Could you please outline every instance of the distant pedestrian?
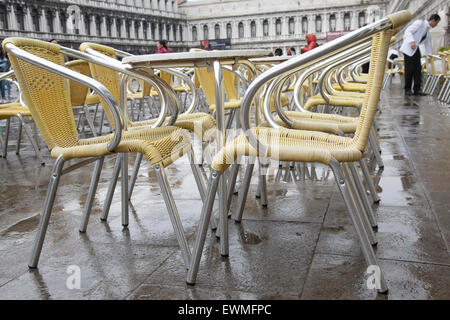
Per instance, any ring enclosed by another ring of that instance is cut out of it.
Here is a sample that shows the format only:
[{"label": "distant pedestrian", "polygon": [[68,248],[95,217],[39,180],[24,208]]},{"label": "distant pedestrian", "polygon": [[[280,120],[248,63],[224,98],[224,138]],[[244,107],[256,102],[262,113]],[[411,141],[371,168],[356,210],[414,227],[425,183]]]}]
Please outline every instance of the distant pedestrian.
[{"label": "distant pedestrian", "polygon": [[[12,99],[11,98],[11,85],[9,81],[5,80],[1,80],[0,83],[0,90],[1,100],[0,102],[3,103],[7,102]],[[0,47],[0,72],[5,72],[9,71],[10,67],[10,64],[7,55],[4,50],[3,51]]]},{"label": "distant pedestrian", "polygon": [[165,40],[159,40],[157,43],[157,48],[159,50],[155,53],[159,54],[170,53],[170,52],[167,46],[167,41]]},{"label": "distant pedestrian", "polygon": [[307,45],[306,46],[301,48],[301,53],[304,53],[309,51],[317,47],[318,47],[317,40],[315,35],[311,33],[308,33],[306,36]]},{"label": "distant pedestrian", "polygon": [[[424,44],[425,50],[425,54],[432,54],[431,37],[428,29],[436,27],[441,19],[438,14],[432,14],[428,20],[416,20],[405,30],[404,35],[403,42],[400,49],[404,56],[405,74],[405,95],[427,95],[421,91],[421,76],[422,78],[421,53],[419,47],[420,44]],[[414,93],[410,90],[414,79]]]}]

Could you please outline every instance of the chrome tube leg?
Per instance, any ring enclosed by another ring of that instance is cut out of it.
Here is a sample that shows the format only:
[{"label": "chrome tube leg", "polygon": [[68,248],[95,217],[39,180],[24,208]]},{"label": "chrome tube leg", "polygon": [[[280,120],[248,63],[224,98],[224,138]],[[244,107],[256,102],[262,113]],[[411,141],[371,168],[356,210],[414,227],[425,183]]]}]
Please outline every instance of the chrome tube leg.
[{"label": "chrome tube leg", "polygon": [[353,180],[355,184],[355,186],[358,192],[364,208],[372,228],[376,228],[377,224],[373,210],[368,200],[366,191],[361,181],[360,175],[358,173],[355,167],[354,163],[348,163]]},{"label": "chrome tube leg", "polygon": [[227,188],[225,176],[222,173],[219,183],[218,191],[219,205],[219,216],[220,246],[219,251],[222,257],[227,257],[229,254],[229,246],[228,223],[228,219],[227,196]]},{"label": "chrome tube leg", "polygon": [[187,274],[186,281],[189,285],[194,285],[197,277],[199,266],[204,245],[208,229],[209,220],[211,219],[211,215],[213,207],[215,196],[221,175],[219,171],[212,170],[211,175],[211,179],[209,180],[207,192],[205,201],[202,208],[200,220],[193,248],[191,262],[189,269]]},{"label": "chrome tube leg", "polygon": [[260,180],[260,193],[261,197],[260,200],[261,204],[263,207],[267,207],[268,203],[267,192],[267,186],[266,175],[261,173],[261,169],[262,170],[266,171],[266,168],[269,166],[263,165],[262,166],[260,162],[260,176],[259,174]]},{"label": "chrome tube leg", "polygon": [[370,241],[371,245],[376,245],[377,243],[376,237],[365,212],[360,198],[355,186],[354,181],[351,175],[348,167],[345,162],[342,166],[344,174],[344,179],[346,179],[347,185],[354,204],[355,212],[360,218],[365,231]]},{"label": "chrome tube leg", "polygon": [[25,122],[23,118],[19,113],[18,116],[18,117],[23,126],[23,128],[27,136],[30,141],[37,156],[41,164],[41,165],[45,165],[45,161],[43,159],[38,146],[35,139],[34,138],[31,130]]},{"label": "chrome tube leg", "polygon": [[100,219],[103,221],[106,221],[109,213],[112,200],[116,186],[118,178],[121,168],[121,160],[123,153],[118,153],[113,171],[113,173],[112,178],[111,178],[106,197],[103,207],[101,217]]},{"label": "chrome tube leg", "polygon": [[88,225],[89,219],[94,198],[97,188],[104,161],[104,157],[100,157],[96,162],[92,176],[90,185],[84,209],[83,210],[83,215],[79,230],[81,233],[85,233]]},{"label": "chrome tube leg", "polygon": [[379,168],[384,168],[384,164],[380,154],[376,141],[376,136],[374,131],[373,128],[372,128],[369,135],[369,143],[373,152],[377,163]]},{"label": "chrome tube leg", "polygon": [[[336,160],[332,159],[330,166],[334,173],[335,179],[348,210],[353,224],[356,230],[359,239],[361,244],[363,254],[367,264],[370,266],[377,266],[379,267],[375,253],[367,235],[364,229],[361,219],[355,211],[352,203],[352,199],[346,182],[343,177],[339,164]],[[380,278],[378,292],[385,293],[389,290],[386,283],[382,272],[380,272]]]},{"label": "chrome tube leg", "polygon": [[20,151],[20,147],[22,136],[22,125],[23,125],[21,120],[19,117],[19,122],[18,133],[16,147],[16,155],[19,155]]},{"label": "chrome tube leg", "polygon": [[83,105],[84,112],[86,120],[91,131],[95,138],[96,135],[97,137],[97,131],[96,133],[95,127],[88,108],[86,105]]},{"label": "chrome tube leg", "polygon": [[181,250],[182,256],[187,269],[188,267],[189,269],[191,257],[189,247],[187,241],[177,209],[163,168],[159,164],[154,167],[163,196],[175,234]]},{"label": "chrome tube leg", "polygon": [[239,189],[238,205],[234,220],[236,221],[234,222],[241,222],[244,209],[247,196],[250,184],[253,171],[254,167],[254,163],[249,163],[247,166],[244,176],[243,182],[242,183],[240,191]]},{"label": "chrome tube leg", "polygon": [[364,178],[374,203],[379,203],[380,199],[377,192],[373,181],[370,174],[366,163],[364,159],[362,159],[358,162],[360,163],[361,170],[363,173]]},{"label": "chrome tube leg", "polygon": [[238,174],[240,166],[238,163],[236,163],[232,165],[231,170],[231,174],[230,179],[228,183],[227,198],[227,203],[228,211],[230,210],[231,202],[235,187]]},{"label": "chrome tube leg", "polygon": [[132,195],[137,178],[137,177],[140,167],[143,158],[143,154],[142,153],[138,153],[136,157],[135,163],[133,169],[132,174],[130,178],[128,193],[128,200],[130,200]]},{"label": "chrome tube leg", "polygon": [[103,108],[102,109],[101,118],[100,122],[100,126],[98,135],[100,135],[101,137],[103,130],[103,126],[104,122],[105,112]]},{"label": "chrome tube leg", "polygon": [[62,156],[59,156],[55,162],[52,171],[42,212],[39,224],[34,243],[31,257],[28,264],[29,268],[36,268],[38,263],[42,248],[44,240],[55,198],[61,174],[64,163]]},{"label": "chrome tube leg", "polygon": [[8,118],[6,123],[6,127],[5,134],[3,141],[3,151],[2,155],[4,159],[5,158],[7,157],[7,150],[9,137],[10,125],[10,118]]},{"label": "chrome tube leg", "polygon": [[122,211],[121,209],[122,217],[122,226],[127,227],[129,223],[129,213],[128,198],[129,200],[128,193],[128,178],[129,180],[128,173],[128,155],[129,154],[125,153],[122,155],[121,162],[121,199]]}]

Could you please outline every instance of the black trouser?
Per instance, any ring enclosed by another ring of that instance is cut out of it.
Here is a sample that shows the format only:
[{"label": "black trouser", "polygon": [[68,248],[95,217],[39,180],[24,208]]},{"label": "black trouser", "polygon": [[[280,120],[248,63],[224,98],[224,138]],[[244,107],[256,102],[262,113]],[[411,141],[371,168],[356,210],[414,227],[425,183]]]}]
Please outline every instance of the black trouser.
[{"label": "black trouser", "polygon": [[405,73],[405,91],[411,90],[412,82],[414,79],[414,92],[420,91],[421,85],[421,76],[422,78],[421,69],[422,69],[421,64],[421,54],[419,48],[418,48],[413,56],[409,56],[404,53]]}]

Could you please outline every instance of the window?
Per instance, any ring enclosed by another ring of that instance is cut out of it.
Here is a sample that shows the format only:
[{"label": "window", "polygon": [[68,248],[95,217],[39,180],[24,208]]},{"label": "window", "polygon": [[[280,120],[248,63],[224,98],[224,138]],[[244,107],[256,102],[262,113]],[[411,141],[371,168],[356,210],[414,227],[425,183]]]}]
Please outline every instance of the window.
[{"label": "window", "polygon": [[162,25],[160,22],[158,25],[158,29],[159,35],[158,33],[159,39],[163,39],[163,30]]},{"label": "window", "polygon": [[154,40],[155,38],[155,30],[156,26],[155,23],[151,23],[151,39]]},{"label": "window", "polygon": [[336,31],[336,17],[333,13],[331,16],[330,14],[330,18],[329,22],[330,26],[329,27],[330,31]]},{"label": "window", "polygon": [[183,41],[183,29],[181,25],[179,26],[180,36],[180,41]]},{"label": "window", "polygon": [[117,37],[120,38],[121,36],[121,32],[122,20],[118,19],[116,19],[116,29]]},{"label": "window", "polygon": [[170,35],[171,25],[167,24],[169,25],[166,25],[166,40],[168,41],[170,39]]},{"label": "window", "polygon": [[308,33],[308,19],[307,17],[303,17],[302,20],[302,33],[304,34]]},{"label": "window", "polygon": [[344,30],[348,31],[349,29],[350,31],[350,15],[349,13],[345,13],[344,18]]},{"label": "window", "polygon": [[254,38],[256,37],[256,23],[255,21],[251,21],[250,26],[251,33],[251,37]]},{"label": "window", "polygon": [[111,18],[107,17],[109,18],[106,18],[106,27],[107,35],[108,37],[112,37],[112,22]]},{"label": "window", "polygon": [[135,21],[134,24],[134,30],[135,38],[138,39],[140,35],[139,34],[139,26],[140,22],[139,21]]},{"label": "window", "polygon": [[192,28],[192,41],[197,41],[197,29],[194,25]]},{"label": "window", "polygon": [[52,33],[54,32],[53,23],[53,12],[51,11],[47,11],[46,14],[47,30],[48,32]]},{"label": "window", "polygon": [[131,22],[128,20],[127,19],[125,23],[126,33],[126,38],[129,39],[131,38],[130,32],[131,26]]},{"label": "window", "polygon": [[216,24],[215,27],[215,39],[220,39],[220,28],[219,24]]},{"label": "window", "polygon": [[321,31],[322,33],[322,21],[321,16],[316,16],[316,32],[320,33]]},{"label": "window", "polygon": [[85,34],[87,35],[91,35],[90,28],[90,17],[87,15],[85,15],[84,18],[85,30]]},{"label": "window", "polygon": [[228,23],[226,27],[227,34],[227,38],[230,39],[232,38],[232,28],[231,23]]},{"label": "window", "polygon": [[101,17],[99,16],[95,16],[96,33],[97,36],[101,36]]},{"label": "window", "polygon": [[366,23],[366,21],[365,12],[360,12],[358,18],[358,24],[359,28],[363,27]]},{"label": "window", "polygon": [[276,35],[281,35],[281,19],[277,18],[279,19],[276,19]]},{"label": "window", "polygon": [[143,36],[146,41],[148,38],[148,24],[147,22],[143,22]]},{"label": "window", "polygon": [[[64,11],[60,11],[59,14],[60,24],[61,28],[61,32],[63,33],[67,33],[67,17]],[[79,27],[75,24],[71,24],[75,27],[73,28],[76,29]]]},{"label": "window", "polygon": [[38,13],[37,9],[32,9],[31,11],[31,15],[32,25],[33,31],[40,31],[39,17],[39,13]]},{"label": "window", "polygon": [[7,29],[8,27],[7,22],[6,7],[2,5],[0,5],[0,29]]},{"label": "window", "polygon": [[18,6],[17,8],[16,6],[16,13],[17,25],[17,29],[20,30],[24,31],[25,30],[24,19],[24,12],[22,7]]},{"label": "window", "polygon": [[208,27],[209,26],[205,25],[203,27],[203,39],[205,40],[209,39],[209,32]]},{"label": "window", "polygon": [[292,18],[289,18],[288,24],[289,28],[289,34],[293,35],[294,33],[295,35],[295,25],[294,18],[290,17]]},{"label": "window", "polygon": [[241,21],[238,25],[238,34],[239,38],[244,38],[244,25]]},{"label": "window", "polygon": [[172,25],[173,35],[173,40],[176,41],[177,39],[177,30],[176,25]]},{"label": "window", "polygon": [[269,34],[269,27],[268,20],[264,20],[263,23],[263,36],[268,36]]}]

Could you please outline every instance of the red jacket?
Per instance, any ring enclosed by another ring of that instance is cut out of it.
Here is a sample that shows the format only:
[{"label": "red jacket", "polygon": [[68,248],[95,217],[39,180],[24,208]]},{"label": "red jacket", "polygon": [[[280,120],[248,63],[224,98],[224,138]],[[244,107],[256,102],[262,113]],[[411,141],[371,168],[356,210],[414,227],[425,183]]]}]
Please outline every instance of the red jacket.
[{"label": "red jacket", "polygon": [[169,53],[168,49],[164,48],[166,47],[162,47],[155,53],[158,54]]},{"label": "red jacket", "polygon": [[307,46],[301,48],[303,53],[311,50],[317,47],[318,46],[316,41],[316,37],[314,34],[308,33],[306,37],[307,41]]}]

